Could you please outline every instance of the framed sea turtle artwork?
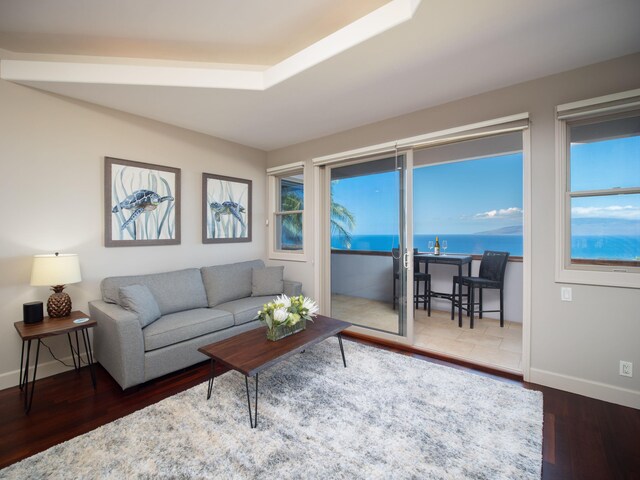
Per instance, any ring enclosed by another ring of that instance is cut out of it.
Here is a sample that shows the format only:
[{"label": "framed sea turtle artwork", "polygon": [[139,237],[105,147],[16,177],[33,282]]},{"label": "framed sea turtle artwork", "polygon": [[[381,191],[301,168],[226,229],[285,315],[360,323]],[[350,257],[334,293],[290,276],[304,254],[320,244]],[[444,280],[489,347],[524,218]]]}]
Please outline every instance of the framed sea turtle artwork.
[{"label": "framed sea turtle artwork", "polygon": [[203,173],[202,184],[202,243],[220,243],[251,242],[252,236],[252,181],[250,180],[213,174]]},{"label": "framed sea turtle artwork", "polygon": [[109,157],[105,157],[105,184],[104,188],[105,200],[105,247],[167,245],[180,244],[180,189],[181,169]]}]

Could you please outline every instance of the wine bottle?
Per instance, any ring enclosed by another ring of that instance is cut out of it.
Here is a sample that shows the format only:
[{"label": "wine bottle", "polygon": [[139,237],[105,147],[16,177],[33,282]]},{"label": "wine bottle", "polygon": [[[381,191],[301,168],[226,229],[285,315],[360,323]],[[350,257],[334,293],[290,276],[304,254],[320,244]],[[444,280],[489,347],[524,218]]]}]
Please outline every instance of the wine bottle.
[{"label": "wine bottle", "polygon": [[436,236],[434,251],[435,256],[440,254],[440,245],[438,236]]}]

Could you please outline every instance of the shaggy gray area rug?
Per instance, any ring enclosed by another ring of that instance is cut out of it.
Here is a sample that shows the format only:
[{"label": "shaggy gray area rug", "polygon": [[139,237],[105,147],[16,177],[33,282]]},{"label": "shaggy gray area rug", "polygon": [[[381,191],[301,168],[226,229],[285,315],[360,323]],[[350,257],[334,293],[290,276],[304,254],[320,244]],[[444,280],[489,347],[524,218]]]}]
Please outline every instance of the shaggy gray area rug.
[{"label": "shaggy gray area rug", "polygon": [[114,478],[330,479],[461,479],[538,479],[541,473],[542,425],[542,394],[518,386],[352,342],[344,341],[348,369],[343,368],[337,339],[331,338],[260,374],[259,428],[250,430],[244,376],[233,371],[216,378],[212,398],[206,401],[207,382],[0,470],[1,478]]}]

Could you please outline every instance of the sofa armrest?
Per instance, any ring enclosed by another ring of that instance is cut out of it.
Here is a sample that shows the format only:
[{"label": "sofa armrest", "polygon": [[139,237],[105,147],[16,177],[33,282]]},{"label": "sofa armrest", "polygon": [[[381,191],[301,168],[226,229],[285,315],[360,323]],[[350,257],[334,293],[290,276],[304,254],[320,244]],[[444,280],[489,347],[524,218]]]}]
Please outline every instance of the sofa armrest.
[{"label": "sofa armrest", "polygon": [[302,282],[284,280],[284,294],[288,296],[298,296],[302,294]]},{"label": "sofa armrest", "polygon": [[90,315],[92,319],[98,321],[94,331],[94,348],[96,360],[105,368],[123,389],[139,384],[144,382],[144,343],[141,326],[135,314],[115,304],[111,304],[100,300],[89,302]]}]

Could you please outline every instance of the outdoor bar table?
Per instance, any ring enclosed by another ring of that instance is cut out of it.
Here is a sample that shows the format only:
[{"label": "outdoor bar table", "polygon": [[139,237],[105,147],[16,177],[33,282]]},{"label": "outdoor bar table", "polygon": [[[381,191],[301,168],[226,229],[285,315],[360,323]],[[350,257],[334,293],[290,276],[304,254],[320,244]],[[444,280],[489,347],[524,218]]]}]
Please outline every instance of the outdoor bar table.
[{"label": "outdoor bar table", "polygon": [[[442,254],[438,255],[427,253],[414,254],[414,258],[417,262],[425,264],[425,272],[429,274],[429,265],[433,263],[438,264],[444,264],[453,265],[458,267],[458,276],[462,278],[462,269],[463,265],[467,265],[467,276],[471,276],[472,259],[472,255],[448,254]],[[430,293],[431,297],[442,298],[453,302],[453,293],[438,292],[432,291]],[[462,327],[462,308],[458,308],[458,319],[459,327]],[[462,284],[458,290],[458,300],[460,307],[462,304]]]}]

